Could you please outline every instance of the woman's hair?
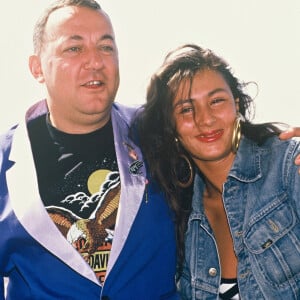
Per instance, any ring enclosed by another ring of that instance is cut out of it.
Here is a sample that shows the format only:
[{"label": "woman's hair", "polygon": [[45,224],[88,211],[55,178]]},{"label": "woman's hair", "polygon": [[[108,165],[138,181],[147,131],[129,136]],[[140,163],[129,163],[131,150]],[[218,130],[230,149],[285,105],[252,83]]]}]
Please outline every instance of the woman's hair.
[{"label": "woman's hair", "polygon": [[212,70],[221,74],[230,88],[233,95],[234,99],[239,99],[239,112],[243,116],[242,131],[244,135],[258,143],[262,143],[266,138],[280,132],[275,125],[269,123],[257,125],[251,124],[253,101],[251,97],[244,92],[245,84],[239,81],[234,75],[226,61],[214,54],[211,50],[202,48],[193,44],[186,44],[170,52],[166,57],[162,65],[152,77],[147,90],[147,101],[140,112],[133,125],[137,129],[140,144],[152,176],[160,185],[166,194],[170,206],[173,210],[175,214],[176,230],[179,262],[181,263],[184,255],[184,235],[187,219],[191,208],[192,188],[183,189],[178,186],[178,170],[177,166],[180,159],[180,155],[187,154],[184,149],[176,143],[175,138],[177,136],[173,114],[173,101],[178,92],[181,81],[187,82],[191,84],[195,74],[203,70]]}]

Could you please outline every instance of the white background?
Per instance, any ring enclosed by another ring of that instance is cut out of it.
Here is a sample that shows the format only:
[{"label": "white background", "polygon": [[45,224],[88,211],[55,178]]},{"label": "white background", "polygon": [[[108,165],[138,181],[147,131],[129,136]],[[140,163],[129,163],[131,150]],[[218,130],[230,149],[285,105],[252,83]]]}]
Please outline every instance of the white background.
[{"label": "white background", "polygon": [[[226,59],[234,69],[236,75],[245,81],[255,81],[259,86],[259,93],[256,99],[256,121],[283,121],[293,125],[300,125],[300,45],[300,0],[294,0],[184,0],[154,0],[150,1],[134,0],[104,0],[99,3],[110,15],[113,23],[120,55],[121,84],[117,97],[117,101],[130,105],[142,104],[145,100],[145,91],[151,75],[159,66],[168,51],[183,43],[192,42],[211,49]],[[50,2],[49,0],[17,0],[2,2],[0,13],[0,38],[1,42],[0,63],[0,132],[18,121],[24,109],[45,95],[43,88],[32,77],[28,70],[27,61],[32,51],[32,32],[35,21],[42,11]]]}]

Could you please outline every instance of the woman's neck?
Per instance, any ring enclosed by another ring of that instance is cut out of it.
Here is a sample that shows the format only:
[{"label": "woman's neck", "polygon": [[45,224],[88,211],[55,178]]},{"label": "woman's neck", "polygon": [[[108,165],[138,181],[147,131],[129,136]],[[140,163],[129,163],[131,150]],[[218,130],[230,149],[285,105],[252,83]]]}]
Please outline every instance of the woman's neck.
[{"label": "woman's neck", "polygon": [[215,161],[201,161],[199,160],[195,161],[195,163],[202,174],[203,174],[206,185],[207,192],[212,195],[218,193],[218,194],[222,194],[223,189],[223,185],[227,178],[228,174],[230,170],[235,157],[233,153],[221,160]]}]

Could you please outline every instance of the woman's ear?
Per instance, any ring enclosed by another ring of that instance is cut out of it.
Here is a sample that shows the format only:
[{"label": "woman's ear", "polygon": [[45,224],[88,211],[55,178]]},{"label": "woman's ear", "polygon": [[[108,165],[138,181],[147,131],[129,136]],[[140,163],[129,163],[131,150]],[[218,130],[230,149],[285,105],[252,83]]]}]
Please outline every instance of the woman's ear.
[{"label": "woman's ear", "polygon": [[45,81],[42,70],[41,64],[40,57],[36,55],[33,55],[29,57],[29,67],[32,74],[36,80],[40,83],[44,83]]},{"label": "woman's ear", "polygon": [[239,113],[239,98],[236,98],[235,100],[236,112]]}]

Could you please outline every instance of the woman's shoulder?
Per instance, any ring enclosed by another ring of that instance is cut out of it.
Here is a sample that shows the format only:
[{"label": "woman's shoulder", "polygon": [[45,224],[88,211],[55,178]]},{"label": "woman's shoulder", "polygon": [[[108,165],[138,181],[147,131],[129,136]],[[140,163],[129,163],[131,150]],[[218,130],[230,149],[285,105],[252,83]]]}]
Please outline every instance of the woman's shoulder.
[{"label": "woman's shoulder", "polygon": [[261,146],[257,146],[258,152],[261,156],[261,161],[271,162],[275,166],[281,165],[283,169],[287,166],[294,166],[296,169],[297,167],[294,162],[297,155],[300,154],[300,141],[296,139],[281,140],[276,136],[268,138]]},{"label": "woman's shoulder", "polygon": [[284,151],[288,149],[297,148],[299,148],[300,142],[300,140],[298,139],[281,140],[277,135],[274,135],[264,140],[264,142],[260,144],[248,138],[244,137],[244,142],[247,146],[245,147],[252,147],[258,150],[259,151],[265,152],[274,151]]},{"label": "woman's shoulder", "polygon": [[282,140],[277,136],[275,136],[268,138],[261,146],[264,150],[264,148],[273,150],[274,151],[281,151],[285,152],[286,151],[290,151],[293,149],[299,149],[300,141],[296,139]]}]

